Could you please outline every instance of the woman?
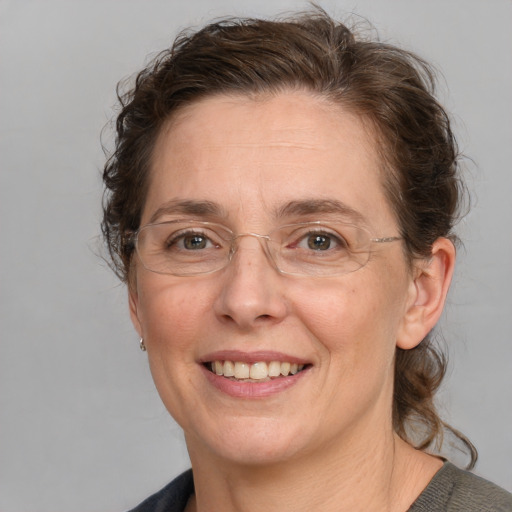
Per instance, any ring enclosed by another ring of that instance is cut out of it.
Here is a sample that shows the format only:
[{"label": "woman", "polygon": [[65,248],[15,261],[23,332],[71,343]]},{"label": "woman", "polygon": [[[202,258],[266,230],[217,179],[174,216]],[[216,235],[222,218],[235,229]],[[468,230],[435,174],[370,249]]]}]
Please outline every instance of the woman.
[{"label": "woman", "polygon": [[[497,487],[463,471],[434,455],[446,426],[437,415],[432,399],[445,371],[445,362],[428,337],[441,314],[455,263],[453,226],[457,218],[461,187],[457,171],[457,151],[447,115],[433,97],[433,73],[422,60],[398,48],[357,38],[348,28],[319,11],[284,21],[231,20],[215,23],[192,35],[183,35],[138,76],[135,87],[121,99],[122,110],[118,118],[116,150],[105,168],[106,197],[103,230],[117,273],[128,285],[131,318],[147,353],[153,378],[165,406],[183,429],[193,468],[137,507],[135,511],[174,511],[331,510],[335,511],[512,510],[512,496]],[[473,466],[477,452],[463,435],[451,430],[467,448]]]}]

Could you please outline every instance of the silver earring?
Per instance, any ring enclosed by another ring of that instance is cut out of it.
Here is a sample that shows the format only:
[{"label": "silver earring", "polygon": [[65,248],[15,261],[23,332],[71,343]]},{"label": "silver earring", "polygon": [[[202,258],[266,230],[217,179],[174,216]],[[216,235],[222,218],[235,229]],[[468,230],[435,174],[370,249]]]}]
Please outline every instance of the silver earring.
[{"label": "silver earring", "polygon": [[143,338],[141,338],[140,341],[140,347],[141,351],[145,352],[146,350],[146,346],[145,346]]}]

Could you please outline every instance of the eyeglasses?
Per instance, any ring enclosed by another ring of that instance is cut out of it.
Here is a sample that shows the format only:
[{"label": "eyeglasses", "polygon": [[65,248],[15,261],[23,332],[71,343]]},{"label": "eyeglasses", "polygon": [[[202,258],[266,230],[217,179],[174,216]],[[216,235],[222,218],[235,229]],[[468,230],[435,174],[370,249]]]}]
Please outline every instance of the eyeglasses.
[{"label": "eyeglasses", "polygon": [[143,266],[153,272],[178,276],[193,276],[212,273],[221,270],[227,266],[237,251],[240,238],[245,237],[255,237],[260,241],[266,255],[277,271],[284,274],[315,276],[330,276],[351,273],[363,267],[369,260],[372,244],[398,241],[400,237],[373,238],[367,230],[349,223],[337,222],[332,223],[319,221],[290,224],[277,228],[267,235],[252,233],[244,233],[236,234],[221,224],[191,220],[173,220],[165,222],[148,224],[139,229],[133,236],[137,254]]}]

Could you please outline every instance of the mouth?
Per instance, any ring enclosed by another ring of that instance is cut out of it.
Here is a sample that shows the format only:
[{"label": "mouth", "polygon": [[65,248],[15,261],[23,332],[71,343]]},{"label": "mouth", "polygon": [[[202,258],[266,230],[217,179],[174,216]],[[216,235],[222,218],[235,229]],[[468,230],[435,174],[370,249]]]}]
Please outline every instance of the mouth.
[{"label": "mouth", "polygon": [[217,375],[236,382],[245,382],[262,383],[295,375],[305,370],[312,365],[306,364],[301,364],[283,361],[261,361],[250,363],[240,361],[224,360],[216,360],[203,363],[206,369]]}]

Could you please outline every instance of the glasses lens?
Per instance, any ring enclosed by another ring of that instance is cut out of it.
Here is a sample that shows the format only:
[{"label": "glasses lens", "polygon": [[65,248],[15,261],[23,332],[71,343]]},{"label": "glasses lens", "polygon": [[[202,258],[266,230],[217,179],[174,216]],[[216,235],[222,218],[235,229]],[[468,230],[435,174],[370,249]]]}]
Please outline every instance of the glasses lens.
[{"label": "glasses lens", "polygon": [[370,248],[370,235],[366,230],[350,224],[325,224],[318,222],[285,226],[272,233],[269,247],[276,264],[282,273],[324,276],[349,273],[357,270],[366,264],[369,258]]},{"label": "glasses lens", "polygon": [[144,267],[153,272],[183,276],[213,272],[225,266],[229,260],[231,232],[221,226],[209,223],[173,221],[146,225],[139,231],[137,239],[137,252]]}]

